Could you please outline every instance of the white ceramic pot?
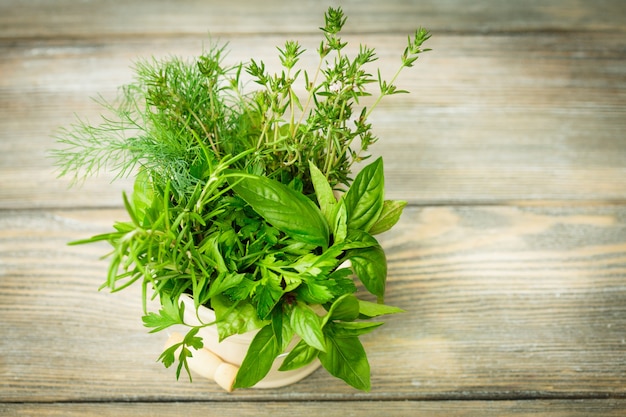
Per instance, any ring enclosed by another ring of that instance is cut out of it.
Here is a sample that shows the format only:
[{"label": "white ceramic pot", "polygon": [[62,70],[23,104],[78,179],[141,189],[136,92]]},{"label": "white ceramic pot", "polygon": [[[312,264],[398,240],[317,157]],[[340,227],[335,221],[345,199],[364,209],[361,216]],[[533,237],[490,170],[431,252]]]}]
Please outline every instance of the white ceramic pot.
[{"label": "white ceramic pot", "polygon": [[[212,352],[224,361],[239,367],[247,353],[249,345],[257,332],[233,335],[220,342],[216,325],[201,327],[197,335],[203,338],[204,347]],[[312,373],[321,365],[317,359],[311,363],[299,369],[288,371],[278,371],[288,353],[287,351],[277,357],[270,371],[266,377],[253,387],[256,388],[274,388],[289,385],[299,381]],[[198,325],[215,322],[215,315],[213,311],[201,305],[196,313],[193,299],[185,294],[181,298],[185,306],[185,313],[184,317],[185,323],[192,325]],[[295,346],[295,341],[291,347]]]}]

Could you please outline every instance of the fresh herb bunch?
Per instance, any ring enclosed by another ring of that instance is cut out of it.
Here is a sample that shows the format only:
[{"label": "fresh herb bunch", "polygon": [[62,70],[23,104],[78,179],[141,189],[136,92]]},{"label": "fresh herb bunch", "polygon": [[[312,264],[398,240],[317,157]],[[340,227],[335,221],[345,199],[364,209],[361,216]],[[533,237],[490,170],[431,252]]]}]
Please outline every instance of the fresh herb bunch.
[{"label": "fresh herb bunch", "polygon": [[[107,279],[103,287],[117,292],[138,281],[143,288],[144,324],[155,332],[184,322],[181,294],[191,294],[196,306],[204,305],[214,309],[220,338],[255,330],[259,330],[237,375],[235,387],[251,387],[266,375],[276,357],[284,351],[296,334],[301,339],[282,364],[281,370],[297,369],[316,359],[333,375],[362,390],[370,389],[369,365],[359,337],[383,323],[358,320],[401,311],[383,303],[387,270],[385,254],[373,235],[389,230],[398,220],[406,202],[384,200],[383,160],[379,158],[362,169],[353,181],[350,176],[353,164],[367,158],[368,147],[376,141],[367,118],[384,96],[400,93],[393,84],[401,70],[414,64],[430,34],[421,28],[409,40],[396,75],[388,82],[369,74],[364,67],[377,59],[373,49],[362,46],[353,59],[342,52],[346,45],[339,36],[346,19],[341,9],[329,8],[325,16],[324,37],[319,48],[320,64],[313,74],[295,67],[304,51],[297,42],[288,41],[278,54],[284,68],[280,74],[269,74],[262,61],[224,66],[225,47],[213,47],[191,63],[176,58],[138,62],[135,81],[121,90],[121,97],[115,104],[100,102],[112,114],[95,126],[84,121],[61,133],[55,157],[63,175],[73,173],[75,179],[109,168],[121,176],[136,175],[132,196],[122,198],[131,221],[117,222],[112,232],[74,243],[109,242],[113,247]],[[168,367],[178,359],[177,378],[194,348],[203,346],[196,327],[192,326],[182,342],[167,349],[159,358]],[[360,98],[371,94],[365,88],[376,81],[380,92],[372,106],[355,113]],[[357,298],[356,276],[367,291],[377,297],[377,303]],[[244,70],[262,88],[247,93],[243,86]],[[307,96],[301,101],[294,86],[302,77]],[[148,312],[147,300],[158,297],[162,309]],[[314,311],[313,304],[325,307],[322,316]],[[338,199],[334,191],[340,187],[345,191]]]}]

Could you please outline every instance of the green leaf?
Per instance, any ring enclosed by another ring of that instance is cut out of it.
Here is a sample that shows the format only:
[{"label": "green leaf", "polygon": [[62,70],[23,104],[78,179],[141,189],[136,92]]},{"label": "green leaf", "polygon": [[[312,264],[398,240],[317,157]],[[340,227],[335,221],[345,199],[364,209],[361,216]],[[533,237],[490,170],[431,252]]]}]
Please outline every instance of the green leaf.
[{"label": "green leaf", "polygon": [[239,274],[235,272],[228,273],[221,273],[210,283],[209,292],[206,298],[211,298],[216,295],[224,292],[230,289],[238,286],[243,280],[246,274]]},{"label": "green leaf", "polygon": [[161,296],[161,308],[158,313],[151,312],[141,318],[145,326],[151,328],[150,333],[154,333],[165,329],[173,325],[184,324],[184,306],[181,302],[180,306],[176,304],[173,300],[166,296]]},{"label": "green leaf", "polygon": [[370,368],[365,351],[357,336],[352,337],[336,336],[332,324],[325,329],[327,352],[320,352],[318,357],[324,368],[332,375],[343,380],[352,387],[365,391],[370,391]]},{"label": "green leaf", "polygon": [[198,252],[202,253],[207,255],[212,262],[212,265],[221,273],[225,273],[229,271],[228,267],[226,266],[225,261],[220,251],[219,240],[223,237],[216,233],[203,241],[201,245],[198,249]]},{"label": "green leaf", "polygon": [[289,353],[279,368],[280,371],[287,371],[297,369],[307,365],[313,361],[319,355],[319,350],[309,345],[302,339]]},{"label": "green leaf", "polygon": [[[338,262],[334,257],[338,256],[341,252],[336,252],[332,249],[324,252],[321,256],[314,253],[308,253],[300,257],[289,264],[289,268],[292,268],[298,272],[298,274],[306,274],[314,276],[317,276],[321,274],[325,271],[330,271]],[[326,254],[332,251],[328,256]]]},{"label": "green leaf", "polygon": [[197,350],[198,350],[204,347],[203,342],[201,337],[196,336],[199,330],[199,327],[194,327],[186,334],[183,341],[185,345],[192,347]]},{"label": "green leaf", "polygon": [[188,365],[187,358],[194,356],[188,347],[192,347],[196,350],[203,348],[203,342],[200,337],[196,336],[199,330],[199,327],[194,327],[187,333],[182,341],[171,346],[163,351],[157,360],[162,362],[167,369],[176,361],[176,351],[180,350],[178,357],[179,363],[176,372],[176,379],[178,380],[183,367],[184,367],[191,382],[192,378]]},{"label": "green leaf", "polygon": [[329,226],[324,216],[320,210],[312,201],[302,194],[290,188],[279,182],[266,177],[248,175],[235,179],[229,178],[232,188],[242,198],[261,216],[269,223],[297,241],[327,248],[329,239]]},{"label": "green leaf", "polygon": [[181,343],[177,343],[164,350],[160,356],[159,355],[158,361],[162,362],[165,367],[168,368],[174,363],[176,359],[175,355],[176,351],[182,344],[182,341]]},{"label": "green leaf", "polygon": [[333,233],[334,243],[342,243],[346,238],[348,234],[348,216],[347,209],[344,198],[341,198],[337,204],[335,204],[334,210],[332,216],[332,220],[331,224],[333,228]]},{"label": "green leaf", "polygon": [[280,352],[284,352],[289,346],[292,340],[294,335],[294,331],[287,316],[281,310],[274,313],[272,317],[272,324],[274,329],[274,333],[276,334]]},{"label": "green leaf", "polygon": [[249,297],[254,291],[259,283],[258,281],[254,281],[245,276],[237,285],[224,291],[223,294],[228,296],[231,299],[235,301],[243,300]]},{"label": "green leaf", "polygon": [[356,285],[352,277],[353,273],[351,268],[348,266],[335,270],[329,277],[329,280],[326,281],[333,284],[330,286],[336,298],[347,294],[351,294],[357,291]]},{"label": "green leaf", "polygon": [[191,373],[188,364],[187,359],[193,356],[193,353],[187,347],[191,347],[197,350],[201,349],[203,347],[203,343],[202,338],[195,335],[199,332],[199,327],[194,327],[186,334],[182,343],[181,351],[179,355],[179,364],[177,368],[176,377],[178,381],[179,378],[183,365],[191,381]]},{"label": "green leaf", "polygon": [[283,324],[288,322],[285,320],[283,320],[283,313],[277,313],[272,315],[271,320],[272,329],[277,342],[278,348],[281,352],[284,344],[283,333]]},{"label": "green leaf", "polygon": [[361,230],[355,229],[349,229],[346,239],[342,246],[343,250],[356,249],[363,249],[371,247],[380,246],[378,241],[370,234]]},{"label": "green leaf", "polygon": [[384,324],[383,322],[335,322],[334,325],[335,333],[336,337],[349,337],[358,336],[369,333]]},{"label": "green leaf", "polygon": [[380,215],[369,231],[371,235],[382,233],[392,228],[398,221],[407,203],[406,201],[385,200]]},{"label": "green leaf", "polygon": [[254,299],[257,305],[257,313],[260,318],[265,319],[267,318],[285,291],[281,287],[280,282],[281,278],[274,273],[264,268],[262,270],[263,277],[256,288],[256,292]]},{"label": "green leaf", "polygon": [[359,300],[359,313],[364,316],[371,318],[381,316],[381,315],[402,313],[405,311],[396,307],[390,306],[383,304],[375,303],[362,300]]},{"label": "green leaf", "polygon": [[333,299],[334,295],[328,286],[327,281],[323,280],[318,281],[313,277],[308,277],[296,290],[298,298],[299,299],[309,304],[323,304],[328,302]]},{"label": "green leaf", "polygon": [[333,245],[320,255],[313,253],[308,253],[289,264],[287,266],[297,271],[300,275],[297,283],[299,283],[309,277],[314,277],[319,280],[326,280],[328,276],[337,266],[340,262],[338,258],[343,254],[343,248],[339,245]]},{"label": "green leaf", "polygon": [[384,200],[384,174],[382,158],[378,159],[364,168],[356,177],[351,186],[345,195],[346,206],[348,215],[348,227],[354,229],[359,229],[367,231],[375,224],[383,208]]},{"label": "green leaf", "polygon": [[234,303],[230,302],[226,296],[216,295],[211,300],[211,305],[216,314],[216,322],[220,341],[234,334],[241,334],[258,329],[264,326],[267,322],[260,319],[257,314],[256,309],[253,305],[245,301],[241,301]]},{"label": "green leaf", "polygon": [[312,161],[309,161],[309,163],[311,178],[315,191],[316,196],[321,210],[329,224],[332,223],[331,220],[334,207],[337,201],[336,200],[332,188],[324,175]]},{"label": "green leaf", "polygon": [[387,272],[387,266],[385,253],[380,246],[372,246],[362,249],[355,249],[347,252],[346,257],[351,263],[354,271],[368,291],[380,298],[384,297]]},{"label": "green leaf", "polygon": [[152,206],[154,197],[154,191],[150,182],[148,172],[144,169],[140,169],[135,179],[132,196],[132,205],[137,216],[143,219],[147,210]]},{"label": "green leaf", "polygon": [[252,387],[267,375],[275,359],[280,352],[279,345],[271,323],[261,329],[256,335],[251,343],[247,353],[237,374],[233,387],[236,388],[245,388]]},{"label": "green leaf", "polygon": [[128,199],[127,193],[123,192],[122,195],[125,208],[130,217],[132,222],[135,226],[139,228],[142,227],[142,223],[135,210]]},{"label": "green leaf", "polygon": [[320,317],[307,305],[302,303],[295,304],[290,316],[290,322],[291,326],[297,335],[301,337],[307,344],[321,351],[326,351],[325,344]]},{"label": "green leaf", "polygon": [[346,295],[339,297],[332,305],[323,319],[322,325],[325,326],[330,321],[334,320],[351,321],[356,319],[359,314],[359,306],[358,299],[352,294],[346,294]]}]

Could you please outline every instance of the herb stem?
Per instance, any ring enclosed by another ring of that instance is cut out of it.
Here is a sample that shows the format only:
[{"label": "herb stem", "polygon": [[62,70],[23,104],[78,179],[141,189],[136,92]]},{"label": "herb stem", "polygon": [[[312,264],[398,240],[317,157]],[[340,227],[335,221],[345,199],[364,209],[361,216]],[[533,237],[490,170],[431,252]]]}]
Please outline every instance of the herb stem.
[{"label": "herb stem", "polygon": [[[381,101],[384,96],[389,95],[388,91],[384,90],[381,87],[381,92],[380,94],[372,105],[368,110],[365,115],[364,119],[368,119],[371,114]],[[393,85],[405,66],[401,65],[396,72],[392,78],[389,82],[389,85]]]}]

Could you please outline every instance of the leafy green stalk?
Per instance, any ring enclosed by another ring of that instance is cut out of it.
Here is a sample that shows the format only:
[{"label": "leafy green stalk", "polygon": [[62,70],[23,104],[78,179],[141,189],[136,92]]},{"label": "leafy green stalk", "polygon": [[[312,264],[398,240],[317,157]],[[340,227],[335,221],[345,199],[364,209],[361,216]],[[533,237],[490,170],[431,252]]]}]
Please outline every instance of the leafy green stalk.
[{"label": "leafy green stalk", "polygon": [[[72,175],[74,182],[106,170],[118,176],[135,176],[133,192],[122,197],[128,220],[115,223],[112,231],[73,243],[108,242],[111,246],[107,276],[102,287],[117,292],[137,283],[142,288],[143,322],[153,333],[175,326],[189,327],[183,341],[165,350],[159,358],[167,368],[178,360],[176,375],[189,370],[187,359],[203,344],[197,332],[201,327],[216,324],[221,340],[235,334],[257,331],[234,386],[250,387],[264,377],[279,354],[287,353],[282,370],[296,369],[317,360],[333,375],[362,391],[370,388],[369,363],[359,338],[381,325],[366,319],[401,311],[384,303],[387,269],[385,253],[374,235],[389,230],[399,219],[407,202],[384,200],[384,169],[381,157],[373,161],[351,179],[353,164],[366,160],[369,146],[376,142],[368,118],[383,97],[403,92],[393,85],[402,69],[413,66],[430,34],[418,29],[403,53],[400,68],[388,83],[367,68],[378,59],[374,50],[363,45],[352,58],[340,34],[347,20],[341,8],[329,8],[324,17],[318,64],[312,76],[298,65],[304,50],[297,41],[288,41],[277,51],[284,70],[270,75],[261,59],[226,66],[224,46],[212,46],[193,61],[175,57],[137,61],[134,81],[120,89],[119,97],[111,102],[99,101],[106,113],[98,124],[81,121],[58,133],[59,147],[52,153],[61,175]],[[190,295],[196,308],[204,306],[214,309],[217,321],[196,326],[185,323],[181,296]],[[368,88],[378,81],[379,91],[370,109],[360,106],[360,99],[371,95]],[[259,89],[248,91],[241,74],[250,74]],[[378,304],[361,300],[361,291],[377,298]],[[150,299],[161,302],[158,311],[148,311]],[[302,100],[296,93],[303,86],[308,95]],[[347,189],[338,200],[333,189]]]}]

